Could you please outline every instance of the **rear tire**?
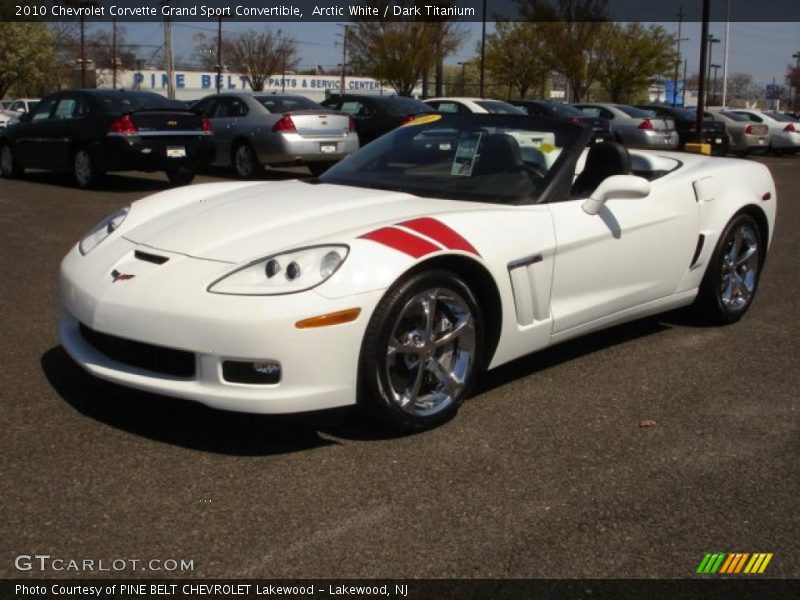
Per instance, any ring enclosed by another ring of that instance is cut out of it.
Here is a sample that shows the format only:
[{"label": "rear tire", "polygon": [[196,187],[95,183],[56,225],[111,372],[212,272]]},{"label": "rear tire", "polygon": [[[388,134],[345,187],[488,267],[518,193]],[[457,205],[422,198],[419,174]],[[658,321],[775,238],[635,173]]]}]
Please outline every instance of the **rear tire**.
[{"label": "rear tire", "polygon": [[453,417],[468,394],[483,361],[484,325],[481,311],[473,293],[461,278],[449,271],[434,270],[417,274],[400,281],[387,292],[370,319],[361,349],[359,376],[359,405],[375,420],[395,431],[413,433],[440,425]]},{"label": "rear tire", "polygon": [[766,252],[758,225],[750,215],[741,214],[734,217],[725,228],[714,251],[700,287],[695,306],[701,317],[714,324],[730,324],[736,322],[747,312],[755,297]]},{"label": "rear tire", "polygon": [[73,155],[73,178],[77,186],[82,189],[87,189],[96,186],[104,174],[97,168],[96,163],[91,153],[86,148],[78,148]]},{"label": "rear tire", "polygon": [[251,179],[257,175],[261,167],[257,159],[255,152],[250,144],[246,142],[241,142],[234,147],[232,154],[232,164],[237,176],[242,179]]},{"label": "rear tire", "polygon": [[4,144],[0,149],[0,173],[5,178],[9,179],[22,177],[24,174],[24,169],[20,167],[13,150],[9,144]]},{"label": "rear tire", "polygon": [[178,167],[166,171],[166,175],[171,184],[178,186],[189,185],[196,177],[196,172],[190,168],[182,167]]}]

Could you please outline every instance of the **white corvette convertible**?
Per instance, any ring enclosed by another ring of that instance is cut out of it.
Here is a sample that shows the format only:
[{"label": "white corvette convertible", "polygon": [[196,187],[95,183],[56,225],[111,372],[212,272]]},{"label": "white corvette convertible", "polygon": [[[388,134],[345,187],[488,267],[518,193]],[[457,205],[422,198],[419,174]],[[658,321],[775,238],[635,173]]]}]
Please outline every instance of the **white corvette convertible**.
[{"label": "white corvette convertible", "polygon": [[65,257],[60,271],[60,340],[73,359],[95,376],[135,388],[196,401],[216,408],[257,413],[290,413],[359,404],[385,423],[408,432],[436,425],[454,415],[480,371],[596,329],[691,304],[707,319],[722,324],[737,321],[752,304],[775,224],[776,192],[769,170],[757,163],[687,154],[628,150],[612,142],[586,147],[592,130],[568,123],[517,116],[428,116],[415,120],[359,150],[319,178],[304,181],[212,183],[161,192],[117,211],[92,229]]}]

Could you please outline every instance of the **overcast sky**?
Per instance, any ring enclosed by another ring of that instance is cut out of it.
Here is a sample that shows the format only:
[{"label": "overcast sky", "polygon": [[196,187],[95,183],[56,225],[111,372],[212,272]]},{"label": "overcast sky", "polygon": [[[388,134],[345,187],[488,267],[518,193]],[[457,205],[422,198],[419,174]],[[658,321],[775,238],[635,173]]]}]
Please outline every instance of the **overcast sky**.
[{"label": "overcast sky", "polygon": [[[786,66],[793,61],[792,55],[800,50],[800,22],[783,23],[731,23],[730,31],[729,73],[749,73],[758,84],[771,83],[774,77],[778,83],[785,83]],[[224,22],[223,33],[247,30],[281,29],[298,43],[302,68],[314,68],[317,64],[334,71],[341,60],[341,27],[331,23],[238,23]],[[154,65],[161,61],[160,47],[163,42],[163,30],[160,23],[127,24],[129,41],[143,45],[140,55],[146,59],[155,55]],[[190,57],[193,49],[192,35],[201,32],[211,36],[217,35],[215,23],[189,22],[173,22],[175,58]],[[688,74],[697,73],[699,62],[700,22],[683,23],[682,38],[690,38],[682,44],[683,57],[688,59]],[[449,57],[448,63],[453,64],[474,57],[480,36],[480,23],[463,23],[467,38],[456,55]],[[712,59],[714,63],[722,64],[724,49],[725,23],[711,23],[711,33],[723,41],[713,46]],[[677,23],[664,23],[663,27],[672,32],[677,32]],[[108,26],[96,24],[93,29]]]}]

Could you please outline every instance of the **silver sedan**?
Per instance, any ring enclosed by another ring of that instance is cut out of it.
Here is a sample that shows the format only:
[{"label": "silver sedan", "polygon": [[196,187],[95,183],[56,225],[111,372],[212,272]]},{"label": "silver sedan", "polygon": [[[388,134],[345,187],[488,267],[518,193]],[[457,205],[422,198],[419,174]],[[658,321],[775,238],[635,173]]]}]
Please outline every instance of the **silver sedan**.
[{"label": "silver sedan", "polygon": [[588,116],[606,119],[610,122],[612,133],[626,146],[634,148],[672,150],[677,148],[679,144],[679,137],[673,120],[669,118],[655,118],[637,107],[619,104],[605,103],[579,103],[574,105]]},{"label": "silver sedan", "polygon": [[707,115],[717,121],[724,122],[731,141],[730,150],[741,157],[753,152],[765,152],[769,147],[769,127],[764,124],[753,123],[746,117],[724,108],[712,107],[708,109]]},{"label": "silver sedan", "polygon": [[347,115],[329,110],[302,96],[276,95],[256,92],[250,93],[239,92],[207,96],[193,104],[192,108],[208,117],[213,127],[216,148],[215,165],[233,167],[239,177],[247,179],[258,174],[264,165],[306,165],[315,176],[319,174],[360,147],[352,119]]}]

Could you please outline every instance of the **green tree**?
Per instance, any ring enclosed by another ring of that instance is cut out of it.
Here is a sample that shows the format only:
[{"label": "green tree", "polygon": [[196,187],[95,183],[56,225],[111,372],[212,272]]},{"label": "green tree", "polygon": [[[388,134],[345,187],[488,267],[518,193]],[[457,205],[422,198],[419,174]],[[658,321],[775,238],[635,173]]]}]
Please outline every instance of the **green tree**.
[{"label": "green tree", "polygon": [[[433,20],[425,21],[406,21],[372,22],[357,21],[349,26],[348,45],[348,56],[352,71],[375,78],[388,84],[400,95],[410,95],[420,79],[432,69],[436,69],[437,89],[441,89],[443,78],[443,60],[458,49],[463,34],[454,22],[445,18]],[[425,5],[425,1],[407,0],[398,4],[404,6]],[[388,0],[381,0],[373,4],[382,15]],[[439,6],[448,3],[438,2]]]},{"label": "green tree", "polygon": [[607,0],[559,0],[554,4],[549,0],[516,0],[520,7],[520,14],[525,20],[538,23],[547,49],[547,58],[553,70],[564,76],[570,86],[573,101],[580,101],[586,98],[588,91],[595,82],[604,57],[601,48],[608,22]]},{"label": "green tree", "polygon": [[37,95],[47,92],[53,86],[50,76],[55,56],[52,36],[44,23],[34,22],[14,22],[2,21],[0,27],[0,98],[12,91],[18,95]]},{"label": "green tree", "polygon": [[667,32],[663,27],[656,25],[645,26],[640,23],[617,24],[612,22],[606,26],[606,33],[599,49],[599,53],[602,57],[597,74],[597,80],[612,102],[630,102],[645,92],[655,77],[659,75],[669,76],[674,67],[676,56],[674,49],[675,36]]},{"label": "green tree", "polygon": [[550,72],[550,63],[545,37],[542,33],[541,24],[533,22],[496,22],[495,33],[487,35],[485,65],[495,83],[513,89],[520,98],[524,98],[531,89],[536,89],[538,95],[543,95]]}]

